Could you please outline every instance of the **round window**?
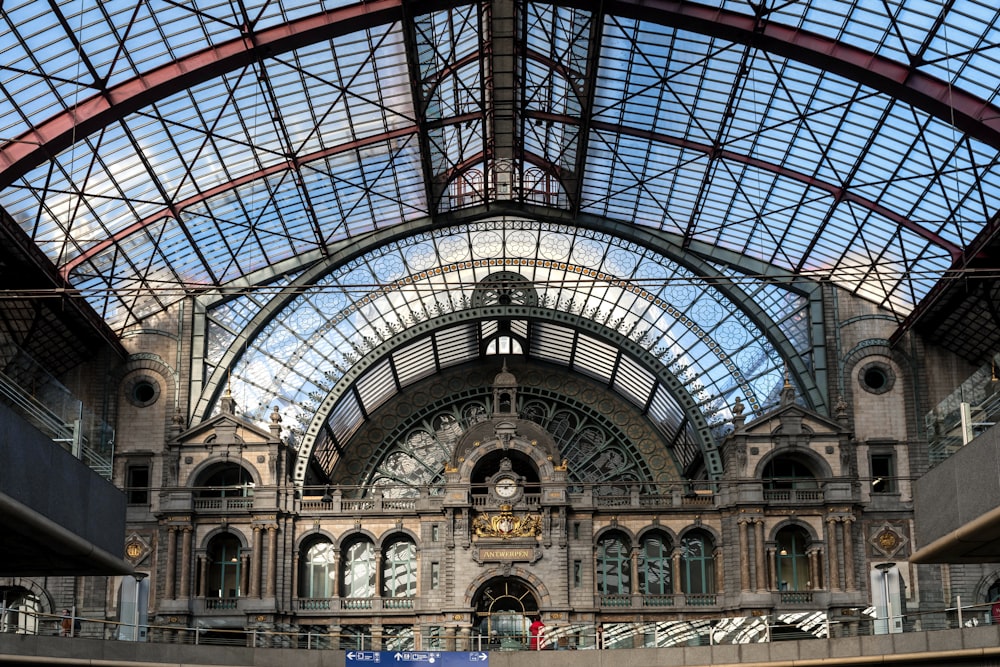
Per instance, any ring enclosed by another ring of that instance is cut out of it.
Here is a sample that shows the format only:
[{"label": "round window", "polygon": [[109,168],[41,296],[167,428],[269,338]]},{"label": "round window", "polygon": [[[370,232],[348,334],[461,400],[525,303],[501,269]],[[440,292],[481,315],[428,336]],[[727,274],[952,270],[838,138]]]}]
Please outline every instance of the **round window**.
[{"label": "round window", "polygon": [[873,394],[881,394],[890,391],[894,385],[895,375],[891,367],[884,362],[876,361],[863,365],[859,371],[858,378],[860,386],[866,391]]},{"label": "round window", "polygon": [[132,378],[127,384],[125,389],[126,397],[130,403],[138,407],[145,407],[155,403],[159,396],[160,392],[160,384],[152,377],[143,375]]}]

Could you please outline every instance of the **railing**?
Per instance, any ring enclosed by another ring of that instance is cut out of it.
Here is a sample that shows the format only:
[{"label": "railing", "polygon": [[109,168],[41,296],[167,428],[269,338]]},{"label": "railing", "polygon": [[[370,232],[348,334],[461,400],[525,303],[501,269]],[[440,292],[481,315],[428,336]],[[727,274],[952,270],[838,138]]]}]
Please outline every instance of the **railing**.
[{"label": "railing", "polygon": [[205,598],[205,606],[206,610],[236,610],[238,606],[238,598],[230,598]]},{"label": "railing", "polygon": [[632,596],[629,594],[606,594],[604,595],[600,595],[600,607],[632,607]]},{"label": "railing", "polygon": [[[973,438],[1000,421],[1000,395],[997,391],[997,368],[1000,364],[1000,355],[997,355],[974,373],[953,392],[925,416],[925,426],[928,443],[928,458],[931,466],[936,465],[960,449],[969,437]],[[964,420],[962,410],[966,410]]]},{"label": "railing", "polygon": [[798,604],[811,603],[813,600],[813,593],[809,591],[780,591],[780,601],[785,604]]},{"label": "railing", "polygon": [[297,610],[302,611],[329,611],[334,609],[334,604],[336,599],[330,598],[300,598],[295,601]]},{"label": "railing", "polygon": [[373,607],[373,599],[369,598],[343,598],[341,602],[341,608],[345,610],[371,610]]},{"label": "railing", "polygon": [[235,511],[243,511],[250,510],[253,505],[253,496],[234,496],[232,497],[195,497],[193,500],[193,506],[195,510],[220,512]]},{"label": "railing", "polygon": [[647,607],[666,607],[674,605],[674,595],[643,595],[643,605]]},{"label": "railing", "polygon": [[65,387],[20,349],[17,354],[8,364],[5,373],[0,373],[0,399],[41,432],[78,458],[95,472],[108,480],[112,478],[114,430],[91,411]]},{"label": "railing", "polygon": [[[805,609],[764,616],[715,616],[686,620],[602,623],[599,627],[592,623],[549,623],[545,634],[548,645],[558,648],[595,649],[599,636],[605,649],[764,643],[792,639],[823,639],[831,637],[875,635],[877,628],[886,626],[883,619],[876,619],[874,608],[868,607],[852,617],[830,616],[822,609]],[[259,648],[282,647],[306,649],[381,650],[372,634],[325,632],[306,630],[281,631],[220,629],[153,624],[145,626],[150,643],[239,645]],[[944,630],[990,624],[992,602],[907,613],[903,618],[903,632]],[[474,632],[468,637],[446,638],[415,632],[392,637],[393,650],[465,650],[486,651],[512,648]],[[127,641],[134,624],[77,616],[81,623],[72,625],[71,635],[83,638]],[[17,623],[0,627],[0,631],[21,634],[60,635],[63,618],[57,615],[20,610]],[[215,598],[218,603],[236,603],[234,598]],[[700,596],[686,596],[688,604]],[[705,595],[706,606],[715,596]],[[323,602],[319,599],[300,602]]]},{"label": "railing", "polygon": [[797,488],[793,489],[764,489],[764,498],[766,502],[783,503],[797,503],[795,504],[823,502],[824,498],[824,493],[822,489],[818,488]]},{"label": "railing", "polygon": [[[621,484],[570,484],[566,498],[573,507],[608,511],[633,510],[687,510],[715,507],[738,500],[745,502],[769,502],[777,505],[851,502],[856,493],[851,484],[843,480],[816,479],[816,487],[792,489],[765,489],[766,481],[755,480],[704,482],[639,483],[625,487]],[[288,509],[308,516],[314,514],[415,514],[421,511],[439,511],[445,498],[442,487],[415,487],[409,486],[372,488],[345,485],[334,487],[308,487],[302,490],[303,495],[287,505]],[[293,490],[259,485],[244,490],[248,495],[239,495],[239,487],[177,487],[161,489],[160,498],[167,498],[173,511],[196,510],[206,512],[248,511],[267,498],[266,493],[291,494]],[[542,493],[530,493],[523,496],[514,506],[514,512],[538,512],[542,507]],[[471,493],[469,499],[475,509],[496,510],[496,501],[481,493]]]},{"label": "railing", "polygon": [[416,600],[412,597],[384,597],[380,598],[295,598],[294,603],[295,609],[300,612],[340,612],[412,610],[416,608]]},{"label": "railing", "polygon": [[717,596],[714,594],[687,594],[685,597],[686,604],[690,606],[713,606],[717,605]]}]

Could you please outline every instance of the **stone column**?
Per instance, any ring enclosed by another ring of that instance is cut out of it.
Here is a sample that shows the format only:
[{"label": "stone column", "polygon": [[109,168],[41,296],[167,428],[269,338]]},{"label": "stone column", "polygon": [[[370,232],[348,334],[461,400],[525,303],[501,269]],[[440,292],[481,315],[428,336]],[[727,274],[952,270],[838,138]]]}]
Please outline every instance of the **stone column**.
[{"label": "stone column", "polygon": [[762,518],[755,521],[756,528],[755,535],[755,542],[756,591],[763,591],[767,589],[766,575],[764,533],[764,523]]},{"label": "stone column", "polygon": [[262,527],[254,525],[252,529],[252,552],[251,569],[249,585],[249,597],[260,598],[260,591],[263,549],[262,544]]},{"label": "stone column", "polygon": [[750,579],[749,558],[745,557],[749,552],[748,533],[748,519],[740,519],[738,523],[739,529],[739,542],[741,558],[740,559],[740,581],[741,591],[746,592],[750,592]]},{"label": "stone column", "polygon": [[672,592],[676,595],[682,594],[682,589],[681,585],[682,581],[682,569],[681,552],[679,546],[675,546],[672,552]]},{"label": "stone column", "polygon": [[[299,597],[300,557],[300,552],[296,549],[293,553],[292,558],[292,569],[291,574],[292,578],[291,587],[291,594],[293,599],[297,599]],[[298,611],[297,607],[294,611]]]},{"label": "stone column", "polygon": [[725,590],[724,568],[723,557],[723,551],[721,547],[716,547],[713,551],[713,566],[715,577],[715,592],[720,593]]},{"label": "stone column", "polygon": [[375,569],[374,596],[380,598],[383,596],[383,570],[384,556],[381,551],[377,551],[375,555]]},{"label": "stone column", "polygon": [[829,565],[830,572],[829,591],[840,590],[838,564],[838,556],[836,530],[838,520],[834,518],[828,518],[826,522],[827,528],[827,558]]},{"label": "stone column", "polygon": [[333,579],[333,584],[332,597],[340,597],[340,591],[342,574],[340,569],[341,557],[340,551],[339,550],[335,552],[334,557],[333,568],[335,575]]},{"label": "stone column", "polygon": [[772,590],[777,590],[780,588],[777,580],[777,551],[775,547],[771,547],[767,549],[768,568],[770,584]]},{"label": "stone column", "polygon": [[639,585],[639,571],[638,567],[639,555],[639,547],[633,546],[630,552],[630,566],[631,570],[630,585],[630,592],[632,595],[636,595],[640,594]]},{"label": "stone column", "polygon": [[808,551],[809,578],[810,584],[811,582],[810,590],[817,590],[821,589],[821,574],[819,566],[819,554],[818,549],[814,548]]},{"label": "stone column", "polygon": [[167,548],[164,578],[164,598],[170,600],[175,599],[175,587],[177,539],[177,526],[169,526],[167,529]]},{"label": "stone column", "polygon": [[179,597],[182,599],[188,599],[191,594],[191,577],[192,557],[191,553],[192,543],[192,536],[193,530],[189,525],[182,528],[181,572],[180,573],[180,592]]},{"label": "stone column", "polygon": [[200,575],[200,579],[198,587],[198,597],[202,598],[206,597],[208,573],[208,569],[209,565],[207,555],[203,554],[198,556]]},{"label": "stone column", "polygon": [[240,556],[240,579],[238,584],[240,597],[246,597],[249,589],[249,584],[250,578],[249,574],[253,560],[256,558],[250,554],[243,552]]},{"label": "stone column", "polygon": [[265,598],[274,598],[276,594],[277,562],[277,538],[278,530],[277,525],[271,525],[267,527],[268,533],[268,566]]},{"label": "stone column", "polygon": [[856,591],[855,578],[855,569],[853,547],[853,537],[852,530],[855,519],[853,516],[843,517],[843,537],[845,557],[844,559],[845,567],[846,591]]}]

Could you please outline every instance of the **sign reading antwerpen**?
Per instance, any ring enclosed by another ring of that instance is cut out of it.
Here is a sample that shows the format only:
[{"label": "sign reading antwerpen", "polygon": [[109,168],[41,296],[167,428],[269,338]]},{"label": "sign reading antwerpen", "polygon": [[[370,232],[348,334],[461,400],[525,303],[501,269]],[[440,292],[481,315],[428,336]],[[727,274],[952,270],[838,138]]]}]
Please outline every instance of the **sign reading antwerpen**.
[{"label": "sign reading antwerpen", "polygon": [[424,667],[488,667],[488,660],[489,654],[485,652],[449,652],[427,651],[346,651],[346,667]]}]

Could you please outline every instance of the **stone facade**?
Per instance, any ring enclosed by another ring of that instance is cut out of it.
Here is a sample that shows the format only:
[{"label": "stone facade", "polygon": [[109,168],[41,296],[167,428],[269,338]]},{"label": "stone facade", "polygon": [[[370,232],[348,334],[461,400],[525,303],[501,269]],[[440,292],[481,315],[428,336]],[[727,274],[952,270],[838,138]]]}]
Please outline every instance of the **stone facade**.
[{"label": "stone facade", "polygon": [[[911,625],[940,628],[954,598],[983,603],[998,575],[995,566],[910,566],[906,557],[913,551],[911,479],[926,467],[918,422],[933,392],[916,380],[937,375],[919,358],[906,357],[884,342],[892,323],[842,295],[825,309],[839,314],[840,324],[827,326],[828,354],[837,370],[826,374],[830,406],[826,414],[804,407],[789,382],[773,409],[748,421],[737,403],[729,433],[719,445],[726,472],[719,479],[683,477],[676,462],[651,450],[669,448],[637,411],[600,384],[521,361],[516,369],[459,369],[411,386],[359,431],[330,479],[298,487],[291,476],[298,454],[275,410],[264,425],[243,417],[237,398],[226,392],[213,415],[193,423],[192,330],[198,320],[182,308],[125,341],[134,349],[129,362],[112,375],[117,448],[114,479],[129,495],[126,552],[138,571],[148,575],[150,622],[157,634],[183,636],[193,627],[209,633],[248,628],[357,635],[372,647],[469,647],[500,615],[541,616],[548,626],[566,629],[567,640],[581,642],[595,627],[720,617],[774,616],[784,612],[818,612],[835,622],[834,633],[855,633],[872,601],[868,575],[877,564],[897,563]],[[478,395],[490,411],[459,426],[435,423],[436,432],[453,434],[450,456],[437,484],[401,493],[387,482],[359,486],[388,433],[404,432],[409,419],[430,421],[440,396]],[[564,458],[557,435],[520,412],[525,403],[571,393],[630,441],[642,476],[591,481]],[[32,590],[49,613],[69,605],[91,618],[118,619],[121,577],[5,582],[6,591]],[[312,561],[326,544],[325,561]]]}]

